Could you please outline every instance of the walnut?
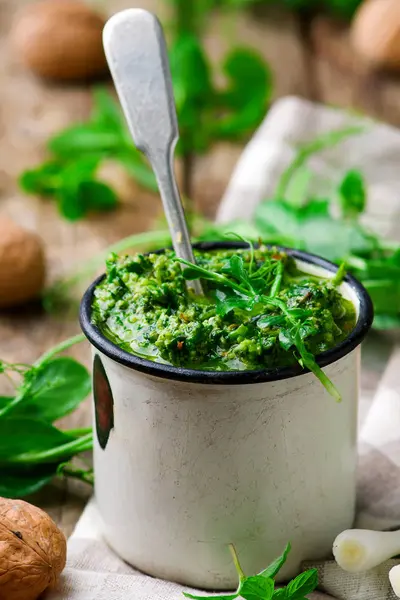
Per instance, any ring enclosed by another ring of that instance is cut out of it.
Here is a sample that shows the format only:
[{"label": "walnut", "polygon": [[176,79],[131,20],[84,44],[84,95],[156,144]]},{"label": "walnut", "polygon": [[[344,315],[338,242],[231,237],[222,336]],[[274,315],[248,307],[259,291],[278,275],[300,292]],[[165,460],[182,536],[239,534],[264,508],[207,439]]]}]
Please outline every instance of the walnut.
[{"label": "walnut", "polygon": [[369,0],[361,5],[355,16],[352,27],[351,38],[354,48],[362,60],[367,64],[373,67],[387,69],[400,70],[400,4],[399,0]]},{"label": "walnut", "polygon": [[63,534],[47,514],[38,508],[23,501],[0,498],[0,600],[36,600],[43,591],[54,586],[66,564],[66,540]]},{"label": "walnut", "polygon": [[103,75],[107,72],[107,65],[102,43],[102,32],[105,22],[104,18],[84,3],[77,0],[41,0],[25,7],[18,15],[12,30],[11,41],[20,62],[40,77],[55,80],[83,80],[97,77]]},{"label": "walnut", "polygon": [[45,264],[43,246],[41,241],[35,234],[20,227],[11,220],[5,217],[0,217],[0,308],[9,307],[21,304],[38,296],[43,287],[45,278]]}]

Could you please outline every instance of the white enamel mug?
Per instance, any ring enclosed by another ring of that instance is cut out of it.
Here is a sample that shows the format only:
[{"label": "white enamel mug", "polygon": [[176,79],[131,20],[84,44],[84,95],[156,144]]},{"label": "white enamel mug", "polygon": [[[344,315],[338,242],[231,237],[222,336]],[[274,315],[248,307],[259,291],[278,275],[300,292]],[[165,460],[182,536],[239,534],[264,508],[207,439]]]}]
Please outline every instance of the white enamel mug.
[{"label": "white enamel mug", "polygon": [[[94,365],[95,438],[94,443],[95,494],[102,520],[104,538],[121,558],[144,573],[199,588],[221,590],[235,589],[238,580],[227,545],[234,543],[245,573],[254,574],[279,555],[288,541],[293,545],[288,561],[279,578],[284,580],[298,573],[303,560],[323,558],[330,555],[333,541],[339,532],[352,526],[355,512],[355,478],[357,454],[357,407],[359,388],[360,343],[371,326],[374,311],[369,297],[359,282],[348,275],[342,285],[341,292],[354,302],[357,312],[357,324],[346,340],[333,349],[320,355],[318,361],[343,395],[339,405],[328,394],[314,375],[296,366],[269,370],[226,372],[206,372],[169,366],[139,358],[124,351],[107,339],[91,322],[91,307],[94,289],[101,279],[96,280],[87,291],[81,304],[81,327],[92,345]],[[330,277],[338,270],[336,266],[316,256],[287,249],[304,271]],[[203,249],[240,246],[240,243],[200,244]]]}]

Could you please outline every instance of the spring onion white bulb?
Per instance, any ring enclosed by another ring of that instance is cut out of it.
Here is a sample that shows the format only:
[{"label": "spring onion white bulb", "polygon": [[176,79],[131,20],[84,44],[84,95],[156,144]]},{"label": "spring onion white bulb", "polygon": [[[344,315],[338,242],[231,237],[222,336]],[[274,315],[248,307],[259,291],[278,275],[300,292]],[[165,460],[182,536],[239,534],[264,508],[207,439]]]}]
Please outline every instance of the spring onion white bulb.
[{"label": "spring onion white bulb", "polygon": [[396,596],[396,597],[400,598],[400,565],[397,565],[390,570],[389,575],[389,579],[393,590]]},{"label": "spring onion white bulb", "polygon": [[[348,572],[355,573],[366,571],[375,567],[394,556],[400,554],[400,531],[390,532],[381,532],[366,530],[359,530],[355,529],[342,532],[335,540],[333,546],[333,554],[338,565],[344,570]],[[399,576],[399,590],[400,588],[400,573]]]}]

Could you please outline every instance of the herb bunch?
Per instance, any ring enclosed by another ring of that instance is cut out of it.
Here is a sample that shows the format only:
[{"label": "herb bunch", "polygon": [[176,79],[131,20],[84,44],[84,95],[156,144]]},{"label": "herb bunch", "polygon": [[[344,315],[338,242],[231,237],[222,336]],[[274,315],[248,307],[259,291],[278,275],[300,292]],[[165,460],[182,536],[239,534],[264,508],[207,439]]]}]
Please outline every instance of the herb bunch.
[{"label": "herb bunch", "polygon": [[[173,10],[171,23],[172,37],[169,54],[180,132],[180,140],[176,152],[183,158],[183,194],[190,198],[195,155],[206,152],[218,139],[239,140],[252,133],[264,117],[272,96],[272,78],[270,70],[262,57],[252,49],[237,47],[228,52],[218,67],[227,82],[223,87],[215,85],[213,71],[201,38],[204,24],[213,7],[213,3],[205,5],[204,0],[170,0]],[[134,146],[118,102],[105,88],[94,89],[92,114],[87,121],[70,126],[49,139],[47,146],[50,156],[44,163],[22,173],[19,180],[21,188],[27,193],[55,200],[61,215],[71,221],[79,220],[94,211],[109,211],[117,206],[118,199],[115,192],[101,177],[100,168],[104,160],[110,159],[121,165],[138,184],[153,192],[158,191],[154,175],[145,158]]]},{"label": "herb bunch", "polygon": [[74,359],[66,356],[60,356],[61,352],[84,339],[82,334],[64,341],[47,352],[32,365],[20,364],[11,364],[0,360],[0,371],[15,388],[14,396],[0,396],[0,496],[13,498],[25,496],[38,490],[58,474],[74,477],[91,484],[93,483],[93,472],[90,466],[77,466],[71,462],[74,457],[92,448],[92,428],[62,431],[53,424],[66,415],[74,411],[89,394],[91,389],[91,378],[86,368]]},{"label": "herb bunch", "polygon": [[291,549],[290,543],[288,544],[281,555],[266,568],[255,576],[246,576],[243,571],[233,545],[230,546],[235,566],[239,580],[237,591],[233,594],[229,595],[200,596],[187,593],[183,593],[185,597],[194,600],[213,600],[217,598],[224,600],[234,600],[241,597],[245,600],[306,600],[306,597],[318,587],[318,573],[316,569],[310,569],[302,573],[293,579],[285,586],[275,589],[275,579],[285,563]]},{"label": "herb bunch", "polygon": [[62,216],[71,221],[76,221],[86,216],[89,212],[113,210],[117,205],[118,199],[114,189],[99,179],[98,172],[104,160],[110,158],[122,165],[135,180],[146,188],[156,191],[157,187],[153,173],[143,157],[133,145],[117,102],[113,98],[105,89],[99,88],[94,90],[93,99],[93,111],[88,121],[70,127],[50,138],[47,145],[51,158],[32,170],[25,171],[20,177],[19,184],[25,192],[54,200]]}]

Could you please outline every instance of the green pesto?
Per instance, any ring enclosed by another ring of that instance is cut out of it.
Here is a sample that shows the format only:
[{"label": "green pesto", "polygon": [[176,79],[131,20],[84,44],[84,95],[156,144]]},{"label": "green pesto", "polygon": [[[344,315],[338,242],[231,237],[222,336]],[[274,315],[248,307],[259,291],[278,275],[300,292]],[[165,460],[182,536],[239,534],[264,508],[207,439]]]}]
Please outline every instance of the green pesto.
[{"label": "green pesto", "polygon": [[356,316],[353,304],[341,296],[334,282],[300,272],[293,259],[285,254],[262,247],[255,250],[220,250],[209,252],[195,251],[197,265],[207,271],[201,276],[205,297],[197,297],[187,289],[187,280],[199,277],[190,267],[183,271],[173,252],[119,258],[113,254],[107,262],[107,276],[95,289],[93,305],[93,321],[106,337],[130,353],[159,362],[205,370],[221,371],[269,368],[289,365],[298,362],[307,366],[308,353],[314,356],[337,345],[346,337],[355,325]]}]

